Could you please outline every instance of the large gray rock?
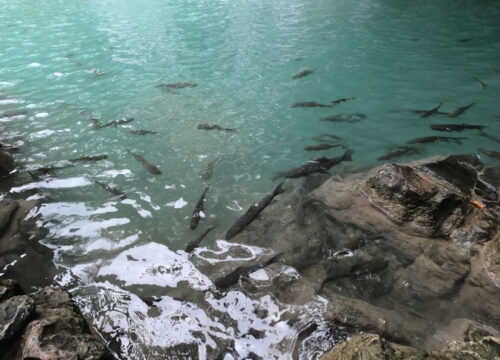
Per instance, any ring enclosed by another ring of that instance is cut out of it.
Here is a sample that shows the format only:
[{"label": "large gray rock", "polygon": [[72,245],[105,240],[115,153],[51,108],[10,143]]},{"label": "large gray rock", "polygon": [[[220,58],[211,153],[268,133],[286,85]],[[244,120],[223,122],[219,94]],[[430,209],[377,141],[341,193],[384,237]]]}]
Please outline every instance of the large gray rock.
[{"label": "large gray rock", "polygon": [[47,286],[43,291],[32,295],[35,301],[36,311],[36,319],[29,324],[24,335],[21,353],[21,359],[55,360],[59,359],[80,360],[101,360],[113,358],[108,349],[92,331],[78,309],[73,303],[69,294],[61,288],[54,289]]},{"label": "large gray rock", "polygon": [[28,296],[22,295],[11,297],[0,304],[0,348],[16,337],[20,336],[33,313],[34,313],[34,301]]}]

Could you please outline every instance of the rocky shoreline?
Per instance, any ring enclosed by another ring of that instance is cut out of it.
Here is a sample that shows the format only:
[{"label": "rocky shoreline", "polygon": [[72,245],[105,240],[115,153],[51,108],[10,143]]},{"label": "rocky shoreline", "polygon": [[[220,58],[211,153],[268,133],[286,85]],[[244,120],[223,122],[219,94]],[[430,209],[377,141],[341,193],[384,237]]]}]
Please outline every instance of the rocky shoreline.
[{"label": "rocky shoreline", "polygon": [[[51,250],[39,243],[44,231],[36,226],[36,221],[31,212],[36,208],[37,202],[3,197],[0,201],[0,358],[8,360],[23,359],[82,359],[102,360],[114,358],[101,338],[86,321],[78,308],[71,299],[71,295],[63,288],[46,287],[27,295],[28,289],[39,288],[52,283],[56,270],[51,260],[53,255]],[[13,158],[6,150],[10,148],[3,143],[0,152],[0,179],[10,178],[16,166]],[[29,268],[39,268],[36,274],[25,270],[24,264],[29,264]]]},{"label": "rocky shoreline", "polygon": [[[197,249],[192,259],[199,270],[210,278],[219,290],[238,289],[251,294],[271,294],[283,304],[305,304],[319,297],[325,300],[326,306],[322,316],[334,325],[348,328],[349,338],[324,355],[324,359],[497,359],[500,355],[500,244],[499,233],[500,166],[486,167],[472,154],[427,159],[408,164],[389,163],[364,173],[338,175],[328,178],[324,175],[313,176],[263,211],[261,218],[231,240],[235,244],[258,246],[267,250],[249,260],[240,259],[215,265],[198,256],[204,249]],[[51,283],[55,269],[51,261],[52,252],[37,242],[43,237],[43,229],[38,229],[30,212],[37,204],[32,201],[4,198],[0,202],[0,268],[4,276],[18,280],[0,280],[0,348],[5,349],[6,359],[109,359],[113,357],[103,341],[87,323],[65,289],[47,287],[30,295],[22,295],[34,286],[39,288]],[[1,177],[8,177],[15,167],[10,155],[1,149]],[[22,272],[22,261],[39,264],[40,272],[33,278]],[[251,275],[257,271],[265,273],[265,280]]]}]

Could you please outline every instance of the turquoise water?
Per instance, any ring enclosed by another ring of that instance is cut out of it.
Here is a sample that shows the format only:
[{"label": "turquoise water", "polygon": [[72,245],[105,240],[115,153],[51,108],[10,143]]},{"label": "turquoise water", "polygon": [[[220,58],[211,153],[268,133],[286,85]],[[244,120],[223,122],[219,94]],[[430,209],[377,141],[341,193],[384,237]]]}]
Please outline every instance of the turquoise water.
[{"label": "turquoise water", "polygon": [[[277,186],[271,179],[274,172],[291,168],[321,155],[339,156],[344,150],[335,148],[315,154],[301,150],[304,146],[316,144],[312,137],[323,134],[337,134],[354,153],[353,162],[340,165],[333,171],[352,171],[380,164],[376,159],[393,147],[416,137],[435,135],[468,137],[462,144],[433,143],[416,146],[422,153],[396,159],[402,161],[444,153],[478,153],[486,164],[499,162],[477,152],[479,147],[499,151],[499,144],[473,130],[450,134],[433,132],[428,125],[447,123],[481,124],[491,136],[499,135],[500,61],[500,3],[493,1],[282,1],[73,1],[24,2],[0,0],[0,114],[25,110],[27,115],[0,119],[3,138],[21,147],[17,155],[22,179],[9,192],[18,194],[29,188],[39,188],[41,223],[50,230],[44,242],[56,251],[55,262],[61,269],[60,283],[71,284],[79,300],[104,334],[113,332],[105,325],[112,316],[105,312],[108,296],[130,291],[151,295],[156,291],[143,289],[144,283],[127,276],[125,252],[143,251],[146,258],[161,253],[188,264],[187,256],[175,254],[214,221],[219,225],[206,240],[209,245],[222,236],[234,220],[250,205]],[[80,163],[34,181],[24,171],[82,156],[108,154],[106,162]],[[441,115],[422,119],[410,110],[434,108],[442,100],[444,112],[475,102],[474,106],[456,119]],[[188,229],[191,212],[206,184],[210,187],[205,205],[205,218],[195,232]],[[256,343],[275,357],[288,356],[274,345],[294,332],[268,331],[276,334]],[[308,100],[327,104],[334,99],[354,96],[355,100],[330,108],[290,108],[291,103]],[[319,121],[321,117],[342,113],[364,113],[367,118],[355,123],[334,123]],[[93,129],[87,120],[90,113],[103,123],[130,116],[135,121],[120,127]],[[156,337],[147,330],[146,321],[140,317],[118,327],[141,327],[141,338],[152,348]],[[137,152],[161,169],[162,175],[151,175],[126,150]],[[199,86],[166,92],[155,87],[159,83],[194,81]],[[113,184],[127,194],[128,199],[120,201],[95,184],[95,180]],[[238,129],[238,133],[209,132],[195,128],[202,122]],[[138,359],[148,352],[142,346],[126,348],[123,338],[120,352]],[[212,178],[205,182],[200,175],[215,158]],[[130,134],[130,129],[152,129],[158,134],[139,136]],[[314,69],[311,75],[296,80],[291,77],[303,69]],[[475,82],[475,76],[488,85],[484,90]],[[180,321],[178,331],[189,328],[187,321]],[[152,286],[159,280],[152,277],[147,283]],[[305,355],[319,353],[318,346]],[[240,322],[253,315],[239,315]],[[89,69],[97,69],[105,74],[97,75]],[[157,346],[172,345],[158,340]],[[237,343],[244,342],[236,331]]]}]

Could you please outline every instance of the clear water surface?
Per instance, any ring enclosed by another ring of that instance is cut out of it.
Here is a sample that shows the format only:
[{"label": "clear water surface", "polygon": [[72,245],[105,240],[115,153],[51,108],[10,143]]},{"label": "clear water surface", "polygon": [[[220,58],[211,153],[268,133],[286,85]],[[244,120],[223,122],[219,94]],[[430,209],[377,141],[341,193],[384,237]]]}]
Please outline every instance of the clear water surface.
[{"label": "clear water surface", "polygon": [[[282,315],[293,310],[305,318],[322,306],[322,301],[292,309],[269,297],[255,298],[233,291],[220,298],[210,293],[210,281],[196,270],[182,248],[215,221],[218,225],[205,242],[212,245],[244,210],[276,186],[271,177],[275,171],[292,168],[320,155],[337,156],[344,150],[335,148],[315,154],[302,149],[316,143],[312,137],[324,134],[339,135],[346,146],[354,150],[354,162],[343,164],[333,171],[352,171],[380,164],[377,157],[415,137],[438,135],[468,137],[460,144],[438,142],[415,146],[421,153],[395,159],[400,162],[434,154],[478,153],[488,165],[496,162],[478,152],[479,147],[499,151],[499,144],[474,130],[448,134],[433,132],[428,125],[443,123],[483,124],[491,137],[500,135],[500,3],[493,1],[300,0],[206,1],[149,0],[25,1],[0,0],[0,115],[25,110],[25,116],[0,117],[2,138],[21,147],[17,155],[21,172],[83,156],[107,154],[109,159],[94,163],[79,163],[34,180],[26,176],[3,195],[39,188],[41,224],[50,230],[43,242],[56,252],[54,260],[61,272],[54,281],[70,286],[83,310],[122,356],[134,359],[161,357],[161,350],[182,343],[197,343],[202,359],[234,339],[232,357],[260,356],[264,358],[291,358],[298,331]],[[301,358],[316,358],[335,341],[330,330],[320,325],[298,353]],[[410,110],[434,108],[442,100],[442,112],[475,102],[473,107],[456,119],[441,115],[422,119]],[[196,231],[189,231],[189,217],[205,185],[209,185],[204,219]],[[333,108],[290,108],[291,103],[308,100],[326,103],[342,97],[356,97]],[[367,118],[353,123],[319,121],[321,117],[341,113],[363,113]],[[93,129],[88,119],[90,114],[103,123],[131,116],[135,120],[123,126]],[[161,169],[162,175],[149,174],[126,150],[136,152]],[[158,83],[196,82],[198,87],[164,91],[155,87]],[[94,181],[109,183],[127,194],[125,201],[111,195]],[[238,129],[237,133],[198,130],[200,122]],[[162,296],[155,313],[136,296]],[[200,175],[214,159],[212,178],[206,181]],[[149,129],[158,134],[140,136],[131,134],[130,129]],[[303,69],[314,69],[311,75],[296,80],[291,77]],[[248,335],[250,326],[264,332],[264,337]],[[255,315],[259,306],[269,310],[263,318]],[[226,313],[232,321],[223,321],[216,312]],[[183,271],[167,271],[176,263]],[[482,90],[475,77],[488,85]]]}]

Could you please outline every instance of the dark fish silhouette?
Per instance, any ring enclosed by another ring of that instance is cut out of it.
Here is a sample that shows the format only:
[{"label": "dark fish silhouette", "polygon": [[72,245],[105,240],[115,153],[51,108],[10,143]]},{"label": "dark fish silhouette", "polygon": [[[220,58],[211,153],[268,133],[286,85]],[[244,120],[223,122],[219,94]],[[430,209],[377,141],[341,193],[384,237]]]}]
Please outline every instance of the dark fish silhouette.
[{"label": "dark fish silhouette", "polygon": [[280,172],[276,174],[273,178],[273,180],[281,177],[286,178],[297,178],[307,176],[314,173],[325,173],[332,167],[344,161],[352,161],[352,150],[347,150],[343,155],[333,158],[328,158],[324,157],[318,158],[299,167],[285,172]]},{"label": "dark fish silhouette", "polygon": [[379,161],[384,161],[389,160],[400,157],[406,155],[411,155],[416,154],[421,152],[418,149],[410,147],[400,147],[376,159]]},{"label": "dark fish silhouette", "polygon": [[338,136],[331,134],[324,134],[317,136],[313,137],[313,140],[320,142],[331,142],[334,140],[342,140],[342,138]]},{"label": "dark fish silhouette", "polygon": [[314,71],[310,69],[305,70],[301,71],[292,77],[292,79],[296,79],[304,77],[309,75],[313,73]]},{"label": "dark fish silhouette", "polygon": [[[420,115],[424,114],[428,112],[428,110],[413,110],[412,112],[416,114]],[[436,115],[449,115],[449,113],[440,111],[437,111],[433,114]]]},{"label": "dark fish silhouette", "polygon": [[5,113],[1,115],[0,114],[0,119],[5,118],[15,117],[19,116],[23,116],[27,114],[27,111],[15,111],[17,112]]},{"label": "dark fish silhouette", "polygon": [[450,142],[454,142],[458,144],[462,144],[461,140],[464,140],[468,138],[462,137],[455,137],[435,136],[428,136],[430,137],[425,137],[417,138],[407,141],[407,144],[428,143],[439,141]]},{"label": "dark fish silhouette", "polygon": [[487,138],[495,142],[500,144],[500,138],[496,137],[492,135],[488,134],[481,130],[479,135]]},{"label": "dark fish silhouette", "polygon": [[94,68],[90,68],[86,70],[89,71],[87,72],[97,75],[95,76],[100,76],[106,74],[98,69]]},{"label": "dark fish silhouette", "polygon": [[237,132],[237,129],[231,128],[224,128],[218,125],[206,124],[200,124],[196,127],[199,129],[208,130],[216,130],[230,132]]},{"label": "dark fish silhouette", "polygon": [[192,214],[190,226],[191,230],[194,230],[197,226],[199,222],[201,217],[200,213],[202,212],[204,208],[205,196],[209,188],[207,187],[206,187],[203,192],[196,205],[194,209]]},{"label": "dark fish silhouette", "polygon": [[117,126],[129,123],[133,121],[135,119],[133,118],[123,118],[125,119],[114,120],[102,126],[104,129],[104,127]]},{"label": "dark fish silhouette", "polygon": [[464,38],[459,40],[456,42],[460,42],[462,43],[467,42],[472,40],[472,38]]},{"label": "dark fish silhouette", "polygon": [[92,115],[90,115],[89,114],[88,119],[92,128],[96,129],[100,129],[102,126],[99,121],[100,120]]},{"label": "dark fish silhouette", "polygon": [[149,130],[139,129],[134,129],[130,131],[132,134],[137,135],[156,134],[157,132]]},{"label": "dark fish silhouette", "polygon": [[107,155],[103,154],[104,155],[88,156],[72,159],[68,160],[72,162],[87,161],[97,161],[107,159],[108,157]]},{"label": "dark fish silhouette", "polygon": [[358,122],[366,118],[366,115],[360,113],[356,113],[354,114],[339,114],[321,118],[321,121],[338,122],[350,122],[348,123]]},{"label": "dark fish silhouette", "polygon": [[427,111],[425,111],[419,116],[422,118],[428,117],[435,114],[439,111],[439,109],[443,103],[444,102],[440,102],[439,105],[432,109]]},{"label": "dark fish silhouette", "polygon": [[297,102],[291,105],[291,108],[306,107],[332,107],[332,105],[327,105],[319,103],[312,101],[305,101],[301,102]]},{"label": "dark fish silhouette", "polygon": [[350,97],[348,98],[343,98],[335,100],[332,100],[331,103],[334,104],[339,104],[343,102],[346,102],[350,100],[354,100],[356,98],[354,97]]},{"label": "dark fish silhouette", "polygon": [[156,85],[156,88],[166,88],[175,89],[188,88],[192,88],[197,87],[198,84],[194,82],[174,82],[176,83],[160,84]]},{"label": "dark fish silhouette", "polygon": [[243,230],[264,210],[271,202],[276,196],[284,192],[283,185],[282,181],[275,189],[272,193],[267,195],[258,202],[250,206],[246,213],[241,216],[231,227],[227,232],[225,237],[226,241],[231,239]]},{"label": "dark fish silhouette", "polygon": [[140,155],[134,153],[129,150],[126,151],[130,153],[130,154],[134,156],[134,157],[138,162],[152,174],[159,175],[161,174],[161,171],[155,166],[150,163],[146,160]]},{"label": "dark fish silhouette", "polygon": [[214,224],[209,227],[197,238],[188,243],[188,244],[185,249],[185,251],[189,253],[190,252],[194,250],[195,248],[199,246],[201,242],[208,234],[210,232],[217,226]]},{"label": "dark fish silhouette", "polygon": [[213,165],[217,162],[218,158],[216,158],[208,164],[206,169],[205,169],[201,175],[202,179],[207,180],[208,180],[212,177],[213,171]]},{"label": "dark fish silhouette", "polygon": [[116,188],[112,187],[107,184],[97,181],[95,182],[102,187],[107,191],[113,195],[116,196],[120,196],[120,200],[121,198],[123,200],[127,198],[127,195],[121,191]]},{"label": "dark fish silhouette", "polygon": [[482,130],[486,127],[485,126],[479,125],[458,124],[457,124],[442,124],[438,125],[430,125],[431,129],[439,131],[461,131],[469,129],[473,129]]},{"label": "dark fish silhouette", "polygon": [[474,76],[474,81],[475,79],[479,87],[483,90],[485,90],[487,88],[487,84],[486,84],[482,81],[479,79],[475,77]]},{"label": "dark fish silhouette", "polygon": [[450,113],[449,112],[449,117],[456,117],[462,114],[469,108],[475,104],[476,103],[471,103],[471,104],[464,106],[458,108]]},{"label": "dark fish silhouette", "polygon": [[500,159],[500,152],[493,151],[491,150],[487,150],[483,148],[479,148],[479,151],[488,156],[493,158]]},{"label": "dark fish silhouette", "polygon": [[303,149],[306,151],[316,151],[325,150],[336,147],[344,147],[344,145],[342,144],[330,144],[325,143],[321,144],[312,146],[307,146]]}]

